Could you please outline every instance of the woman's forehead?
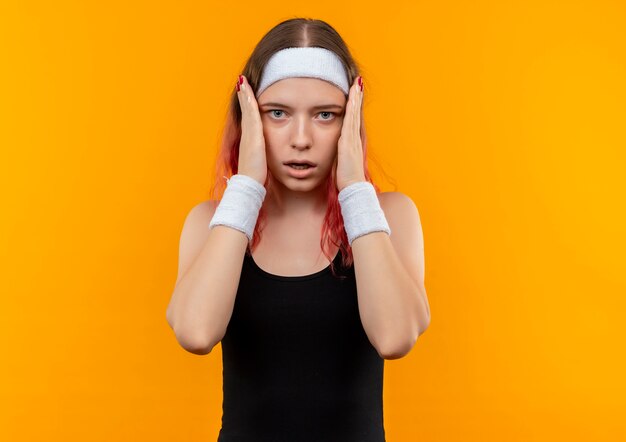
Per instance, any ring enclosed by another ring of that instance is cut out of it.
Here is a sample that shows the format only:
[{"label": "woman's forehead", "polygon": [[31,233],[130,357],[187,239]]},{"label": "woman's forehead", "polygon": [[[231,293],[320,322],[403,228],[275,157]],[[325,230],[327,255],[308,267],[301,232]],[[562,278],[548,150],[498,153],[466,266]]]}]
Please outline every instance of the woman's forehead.
[{"label": "woman's forehead", "polygon": [[294,77],[280,80],[274,83],[264,90],[258,98],[259,104],[270,101],[277,102],[290,106],[300,106],[328,104],[332,103],[341,105],[345,104],[346,98],[344,92],[337,86],[327,81],[316,78]]}]

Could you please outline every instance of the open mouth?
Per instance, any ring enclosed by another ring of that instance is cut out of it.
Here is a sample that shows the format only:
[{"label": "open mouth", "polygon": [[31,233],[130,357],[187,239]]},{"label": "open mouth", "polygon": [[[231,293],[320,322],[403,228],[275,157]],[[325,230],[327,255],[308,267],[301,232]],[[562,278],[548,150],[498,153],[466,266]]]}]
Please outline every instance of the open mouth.
[{"label": "open mouth", "polygon": [[298,164],[290,163],[286,165],[297,170],[303,170],[308,169],[315,166],[311,166],[307,164]]}]

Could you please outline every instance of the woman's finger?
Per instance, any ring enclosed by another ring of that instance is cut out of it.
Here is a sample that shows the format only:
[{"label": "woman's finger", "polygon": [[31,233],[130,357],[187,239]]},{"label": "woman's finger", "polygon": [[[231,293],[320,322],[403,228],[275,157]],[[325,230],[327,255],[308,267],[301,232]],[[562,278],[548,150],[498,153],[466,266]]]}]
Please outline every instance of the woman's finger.
[{"label": "woman's finger", "polygon": [[355,91],[353,84],[350,88],[346,105],[346,109],[343,122],[342,129],[342,136],[347,136],[348,132],[352,130],[352,126],[354,121],[354,116],[355,112],[354,105],[354,99]]},{"label": "woman's finger", "polygon": [[249,117],[258,122],[262,121],[261,120],[257,102],[252,89],[245,76],[241,75],[242,81],[240,88],[241,88],[238,94],[241,102],[246,108]]},{"label": "woman's finger", "polygon": [[353,116],[352,120],[353,126],[353,133],[358,134],[359,123],[360,115],[360,87],[358,83],[358,77],[354,80],[353,89]]}]

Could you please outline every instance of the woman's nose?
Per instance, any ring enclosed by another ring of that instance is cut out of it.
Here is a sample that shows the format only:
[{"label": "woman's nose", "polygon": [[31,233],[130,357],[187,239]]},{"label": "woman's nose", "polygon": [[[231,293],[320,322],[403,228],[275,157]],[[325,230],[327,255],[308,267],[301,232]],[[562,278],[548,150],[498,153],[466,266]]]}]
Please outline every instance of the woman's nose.
[{"label": "woman's nose", "polygon": [[311,131],[310,122],[305,118],[296,118],[295,121],[292,133],[292,142],[291,144],[295,147],[306,147],[310,146],[311,142]]}]

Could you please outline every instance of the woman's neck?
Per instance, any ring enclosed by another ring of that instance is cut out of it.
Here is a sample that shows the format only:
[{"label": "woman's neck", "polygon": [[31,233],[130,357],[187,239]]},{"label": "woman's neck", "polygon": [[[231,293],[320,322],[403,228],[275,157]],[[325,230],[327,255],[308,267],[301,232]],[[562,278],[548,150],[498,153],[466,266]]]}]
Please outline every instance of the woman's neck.
[{"label": "woman's neck", "polygon": [[263,204],[268,217],[279,219],[287,218],[296,220],[309,218],[311,217],[315,218],[324,217],[328,206],[327,198],[322,186],[307,192],[297,191],[281,186],[276,186],[267,194]]}]

